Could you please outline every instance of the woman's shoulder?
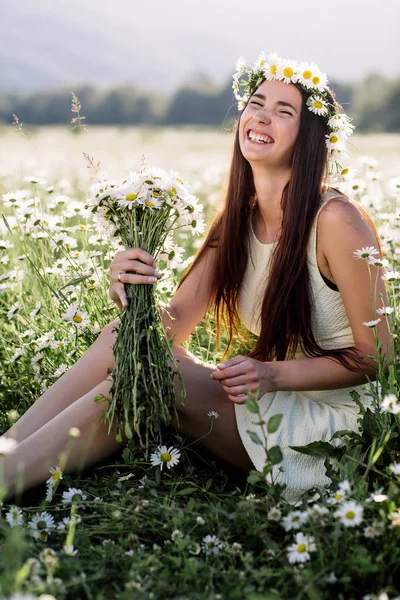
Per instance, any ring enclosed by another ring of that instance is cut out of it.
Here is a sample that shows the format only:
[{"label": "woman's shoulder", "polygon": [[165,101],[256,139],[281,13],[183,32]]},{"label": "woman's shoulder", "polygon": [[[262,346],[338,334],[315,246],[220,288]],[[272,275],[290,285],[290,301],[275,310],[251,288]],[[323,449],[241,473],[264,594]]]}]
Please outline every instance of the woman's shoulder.
[{"label": "woman's shoulder", "polygon": [[334,188],[330,188],[321,195],[321,204],[319,218],[319,224],[322,225],[326,224],[331,226],[335,224],[346,223],[350,224],[365,221],[367,213],[360,205],[339,190]]},{"label": "woman's shoulder", "polygon": [[378,236],[375,225],[365,209],[361,205],[338,190],[331,189],[329,191],[329,197],[325,194],[326,201],[322,203],[318,221],[318,234],[322,240],[334,240],[339,243],[345,236],[348,240],[361,234],[370,239],[374,238],[376,244],[378,241]]}]

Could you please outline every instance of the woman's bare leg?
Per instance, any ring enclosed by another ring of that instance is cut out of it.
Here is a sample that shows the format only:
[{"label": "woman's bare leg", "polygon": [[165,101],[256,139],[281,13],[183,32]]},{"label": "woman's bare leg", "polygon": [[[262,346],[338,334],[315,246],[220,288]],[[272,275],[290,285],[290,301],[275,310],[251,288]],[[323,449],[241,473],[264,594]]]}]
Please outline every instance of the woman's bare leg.
[{"label": "woman's bare leg", "polygon": [[[117,451],[126,443],[126,438],[122,443],[116,442],[114,429],[108,435],[108,424],[98,422],[107,406],[106,402],[94,403],[94,397],[101,394],[108,398],[111,385],[111,377],[109,377],[77,400],[73,402],[19,444],[14,452],[4,457],[5,485],[8,489],[8,498],[14,496],[19,470],[23,470],[23,489],[26,490],[46,480],[49,476],[49,468],[58,464],[62,458],[63,467],[66,472],[73,472],[96,463]],[[187,394],[184,407],[177,401],[180,431],[184,435],[194,439],[202,437],[209,431],[211,422],[207,414],[211,410],[216,410],[220,417],[214,421],[212,432],[200,442],[217,456],[241,470],[248,470],[252,468],[252,464],[244,448],[237,430],[234,407],[219,383],[210,377],[213,367],[197,360],[180,346],[174,345],[174,350],[185,385]],[[70,441],[68,432],[71,427],[76,427],[82,432],[79,438]]]},{"label": "woman's bare leg", "polygon": [[113,331],[119,320],[111,322],[104,328],[96,340],[69,370],[49,388],[21,417],[3,436],[11,437],[21,442],[59,414],[73,402],[86,394],[96,386],[107,378],[108,374],[107,369],[115,366],[112,348],[115,339]]},{"label": "woman's bare leg", "polygon": [[[6,498],[15,495],[17,480],[21,476],[24,491],[50,478],[49,468],[57,466],[61,461],[64,472],[75,472],[100,461],[113,453],[123,446],[127,442],[117,443],[114,429],[108,434],[108,424],[98,422],[107,406],[107,402],[95,403],[93,400],[96,395],[101,394],[108,398],[111,382],[111,377],[98,385],[89,392],[71,404],[56,416],[19,444],[13,452],[4,456],[3,469],[5,477],[5,486],[8,491]],[[80,436],[74,439],[70,439],[68,432],[71,427],[77,427],[80,431]]]}]

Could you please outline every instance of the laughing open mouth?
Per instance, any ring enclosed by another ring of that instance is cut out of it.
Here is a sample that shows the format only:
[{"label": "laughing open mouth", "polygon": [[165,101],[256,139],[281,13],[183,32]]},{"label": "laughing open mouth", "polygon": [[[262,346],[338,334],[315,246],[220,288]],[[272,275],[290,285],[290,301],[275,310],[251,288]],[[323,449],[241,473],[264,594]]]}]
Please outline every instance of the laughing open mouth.
[{"label": "laughing open mouth", "polygon": [[257,133],[250,129],[247,134],[248,137],[251,141],[260,143],[269,144],[274,142],[274,141],[271,137],[266,134],[263,134]]}]

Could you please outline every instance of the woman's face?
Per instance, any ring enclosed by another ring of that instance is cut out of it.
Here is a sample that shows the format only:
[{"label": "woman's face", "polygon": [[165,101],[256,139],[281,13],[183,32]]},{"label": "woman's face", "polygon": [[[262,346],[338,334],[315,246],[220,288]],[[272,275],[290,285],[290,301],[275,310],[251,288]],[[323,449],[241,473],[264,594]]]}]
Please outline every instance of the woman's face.
[{"label": "woman's face", "polygon": [[264,164],[268,166],[282,167],[287,168],[291,166],[293,151],[299,129],[301,111],[303,102],[301,93],[295,85],[285,83],[281,81],[264,81],[254,92],[241,116],[239,124],[239,143],[243,156],[251,164]]}]

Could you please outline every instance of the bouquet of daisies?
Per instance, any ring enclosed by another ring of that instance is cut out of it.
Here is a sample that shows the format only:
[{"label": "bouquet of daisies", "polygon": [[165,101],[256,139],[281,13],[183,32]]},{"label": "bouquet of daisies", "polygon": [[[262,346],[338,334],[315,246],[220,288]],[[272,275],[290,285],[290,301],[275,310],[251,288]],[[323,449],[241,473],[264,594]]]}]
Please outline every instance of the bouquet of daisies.
[{"label": "bouquet of daisies", "polygon": [[[163,328],[155,294],[154,286],[126,284],[128,307],[122,311],[116,341],[113,348],[115,364],[112,374],[113,380],[108,408],[101,419],[109,422],[109,432],[115,418],[117,422],[117,440],[122,441],[122,431],[130,439],[135,431],[142,445],[148,446],[149,437],[155,438],[160,431],[160,424],[170,422],[171,410],[176,412],[175,403],[174,374],[179,379],[181,403],[184,399],[184,386],[171,348],[172,340],[168,341]],[[188,227],[194,232],[200,231],[202,224],[201,207],[197,202],[197,198],[190,194],[183,181],[176,173],[148,167],[132,173],[122,181],[110,181],[104,178],[92,186],[91,197],[88,202],[98,226],[112,236],[118,236],[126,249],[138,247],[148,252],[155,258],[174,253],[171,249],[171,234],[178,227]]]}]

